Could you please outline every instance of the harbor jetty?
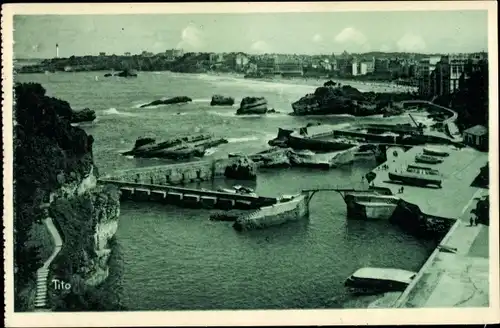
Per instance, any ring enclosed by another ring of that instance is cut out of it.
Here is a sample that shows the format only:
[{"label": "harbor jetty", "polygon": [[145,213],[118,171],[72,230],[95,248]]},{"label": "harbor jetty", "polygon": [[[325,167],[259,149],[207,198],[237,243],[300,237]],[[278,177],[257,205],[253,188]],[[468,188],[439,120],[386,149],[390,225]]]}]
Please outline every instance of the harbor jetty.
[{"label": "harbor jetty", "polygon": [[[417,146],[406,151],[398,147],[392,147],[387,150],[387,161],[373,170],[374,178],[369,184],[373,190],[384,190],[398,198],[397,205],[384,205],[385,209],[392,208],[391,213],[384,213],[384,217],[408,231],[427,235],[433,229],[437,230],[442,237],[438,246],[404,292],[391,306],[399,308],[446,307],[460,306],[467,307],[488,306],[489,302],[488,280],[489,274],[488,227],[481,224],[472,226],[469,223],[471,211],[481,197],[487,195],[488,190],[470,186],[488,160],[488,154],[469,148],[458,149],[450,146],[432,147],[432,151],[443,154],[442,161],[434,164],[428,164],[429,168],[428,172],[419,172],[423,175],[438,175],[442,182],[441,187],[404,183],[390,180],[389,172],[399,172],[423,165],[415,163],[415,158],[429,148]],[[363,194],[363,204],[370,208],[377,207],[382,194],[374,192]]]}]

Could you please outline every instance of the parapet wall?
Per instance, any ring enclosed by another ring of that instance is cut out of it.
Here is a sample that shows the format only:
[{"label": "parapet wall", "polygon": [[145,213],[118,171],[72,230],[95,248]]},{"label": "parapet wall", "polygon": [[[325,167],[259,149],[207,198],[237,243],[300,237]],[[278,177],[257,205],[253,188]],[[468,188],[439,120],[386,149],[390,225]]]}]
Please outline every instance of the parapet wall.
[{"label": "parapet wall", "polygon": [[219,177],[223,177],[226,166],[230,163],[231,159],[217,159],[219,160],[191,162],[133,169],[118,171],[103,178],[118,181],[137,183],[161,185],[176,185],[198,181],[207,181]]}]

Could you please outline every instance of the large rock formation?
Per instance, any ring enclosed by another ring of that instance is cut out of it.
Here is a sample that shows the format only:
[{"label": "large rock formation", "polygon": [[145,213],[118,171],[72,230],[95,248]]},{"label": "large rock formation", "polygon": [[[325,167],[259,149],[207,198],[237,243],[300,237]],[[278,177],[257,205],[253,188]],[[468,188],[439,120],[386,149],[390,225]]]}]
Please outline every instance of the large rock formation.
[{"label": "large rock formation", "polygon": [[[313,94],[308,94],[292,104],[294,115],[314,115],[337,114],[350,114],[356,116],[364,116],[389,113],[392,115],[401,114],[404,110],[392,107],[392,102],[384,100],[385,96],[381,96],[381,94],[369,93],[364,93],[350,86],[346,85],[339,87],[334,85],[329,81],[322,87],[317,88]],[[409,94],[407,97],[411,97]]]},{"label": "large rock formation", "polygon": [[245,156],[241,157],[234,157],[232,161],[228,164],[225,170],[225,175],[227,178],[243,180],[255,180],[257,176],[257,165],[249,158]]},{"label": "large rock formation", "polygon": [[216,138],[211,135],[198,134],[196,135],[179,138],[170,139],[156,144],[156,140],[152,138],[141,138],[137,139],[134,148],[130,151],[123,153],[123,155],[145,158],[163,158],[179,160],[184,159],[189,159],[195,157],[203,157],[208,149],[229,142],[225,139],[221,138]]},{"label": "large rock formation", "polygon": [[85,109],[77,111],[73,111],[73,114],[71,120],[72,123],[87,122],[92,121],[96,119],[96,115],[94,110],[90,110],[89,108],[85,108]]},{"label": "large rock formation", "polygon": [[179,97],[175,97],[163,100],[156,100],[144,105],[140,106],[140,108],[148,107],[153,106],[161,105],[172,104],[183,103],[192,102],[192,99],[186,96],[177,96]]},{"label": "large rock formation", "polygon": [[240,108],[238,109],[236,113],[237,115],[252,114],[265,114],[268,110],[267,104],[267,100],[263,97],[246,97],[244,98],[243,98],[240,104]]},{"label": "large rock formation", "polygon": [[46,96],[46,91],[40,84],[28,83],[29,84],[18,85],[16,92],[18,92],[20,97],[26,97],[26,102],[32,102],[40,106],[45,106],[45,111],[42,109],[41,115],[49,111],[66,120],[73,123],[88,121],[93,121],[96,117],[95,111],[87,108],[77,111],[73,110],[69,102],[52,97]]},{"label": "large rock formation", "polygon": [[210,106],[232,106],[235,102],[234,98],[230,97],[226,97],[221,95],[214,95],[211,100]]},{"label": "large rock formation", "polygon": [[249,156],[250,159],[256,163],[258,167],[267,168],[288,167],[291,165],[289,157],[290,149],[276,148],[271,149],[267,150]]},{"label": "large rock formation", "polygon": [[[16,309],[23,310],[22,291],[31,288],[35,272],[47,257],[42,258],[40,249],[47,248],[51,241],[33,240],[30,231],[33,226],[50,215],[63,239],[63,245],[61,251],[53,261],[50,269],[53,276],[65,281],[81,280],[86,289],[85,293],[76,289],[69,301],[57,307],[61,309],[86,310],[88,304],[82,304],[89,300],[100,300],[92,308],[111,306],[112,302],[103,295],[95,296],[100,293],[99,288],[92,287],[106,280],[109,256],[111,249],[107,242],[114,233],[119,212],[118,190],[110,187],[103,189],[96,186],[98,173],[93,161],[92,150],[93,138],[77,127],[71,126],[71,115],[66,102],[45,96],[45,90],[41,85],[29,83],[15,85],[14,164],[14,174],[16,185],[14,196],[15,215],[14,222],[14,249]],[[50,300],[61,299],[61,294],[55,293],[50,295]],[[24,310],[30,310],[30,303],[26,301]],[[48,254],[52,253],[53,249],[48,249]],[[40,245],[33,248],[33,243]]]}]

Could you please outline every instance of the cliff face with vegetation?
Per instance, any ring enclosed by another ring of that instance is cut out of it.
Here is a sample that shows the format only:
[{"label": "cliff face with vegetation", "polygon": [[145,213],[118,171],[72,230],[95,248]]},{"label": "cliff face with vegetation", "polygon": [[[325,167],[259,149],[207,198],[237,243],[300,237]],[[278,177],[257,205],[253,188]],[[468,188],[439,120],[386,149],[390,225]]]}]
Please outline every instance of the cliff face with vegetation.
[{"label": "cliff face with vegetation", "polygon": [[[29,83],[15,85],[14,126],[14,206],[15,210],[14,223],[14,252],[16,296],[22,294],[22,290],[28,288],[36,276],[36,271],[44,259],[40,249],[32,239],[30,231],[48,216],[52,217],[63,240],[63,248],[52,264],[50,280],[54,278],[66,281],[81,279],[88,290],[87,294],[81,294],[81,290],[73,291],[82,299],[81,310],[85,309],[85,299],[92,298],[92,293],[99,293],[98,288],[92,287],[100,285],[106,279],[111,251],[110,241],[116,230],[119,211],[118,190],[96,186],[98,173],[93,161],[92,150],[93,138],[80,128],[71,126],[71,116],[67,102],[46,96],[43,87],[38,84]],[[16,298],[16,310],[29,310],[29,302]],[[48,207],[48,211],[43,209],[42,204]],[[56,299],[65,295],[57,295]],[[37,244],[44,244],[43,240]]]}]

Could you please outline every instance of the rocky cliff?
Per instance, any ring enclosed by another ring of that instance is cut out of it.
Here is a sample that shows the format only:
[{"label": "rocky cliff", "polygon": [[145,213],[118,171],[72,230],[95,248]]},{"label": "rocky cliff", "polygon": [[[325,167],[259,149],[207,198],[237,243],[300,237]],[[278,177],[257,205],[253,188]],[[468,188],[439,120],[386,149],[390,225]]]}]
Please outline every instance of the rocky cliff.
[{"label": "rocky cliff", "polygon": [[[38,248],[25,246],[31,244],[48,244],[43,240],[32,240],[29,232],[36,223],[51,216],[63,240],[62,250],[52,263],[50,275],[54,278],[70,281],[81,279],[86,290],[84,294],[81,289],[74,291],[74,297],[83,301],[70,306],[68,303],[56,306],[60,310],[69,309],[80,310],[89,309],[84,304],[86,299],[94,299],[98,289],[93,287],[103,282],[107,278],[109,256],[111,249],[109,242],[116,230],[119,211],[118,190],[96,186],[98,171],[93,162],[92,148],[93,137],[88,135],[81,129],[71,125],[71,109],[64,101],[46,96],[44,88],[40,84],[29,83],[15,85],[14,160],[14,206],[15,210],[14,225],[14,237],[15,287],[17,292],[27,288],[35,278],[37,269],[46,258],[42,258]],[[63,296],[58,294],[51,298],[56,301]]]}]

